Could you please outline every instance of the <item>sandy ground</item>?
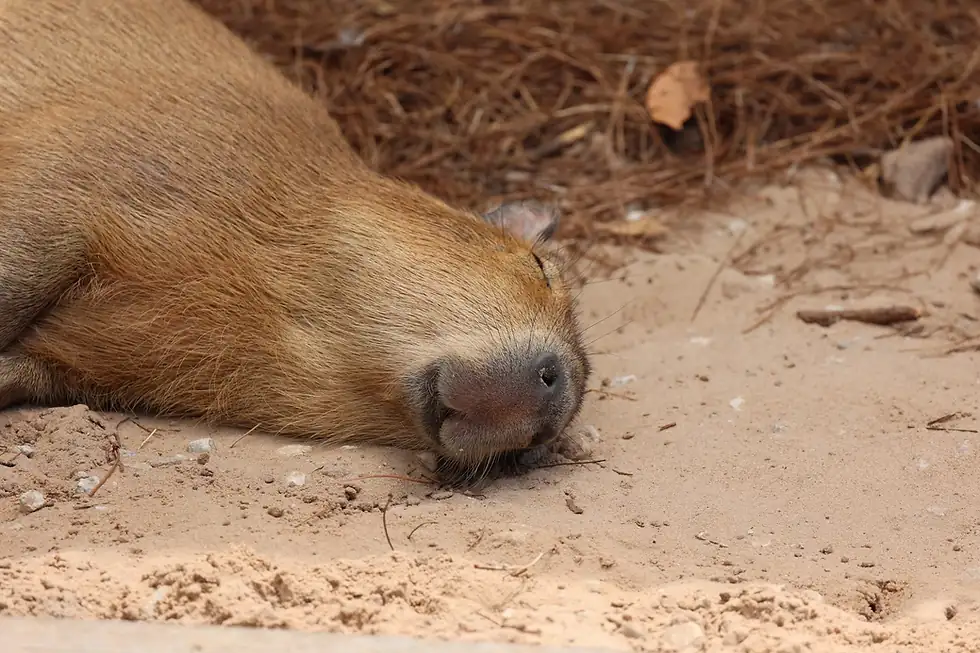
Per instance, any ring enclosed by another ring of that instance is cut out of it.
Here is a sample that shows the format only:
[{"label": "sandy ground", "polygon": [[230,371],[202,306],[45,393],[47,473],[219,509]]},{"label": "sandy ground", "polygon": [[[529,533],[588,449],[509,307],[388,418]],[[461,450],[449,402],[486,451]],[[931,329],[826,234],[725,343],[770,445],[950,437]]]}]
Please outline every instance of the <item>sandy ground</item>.
[{"label": "sandy ground", "polygon": [[[790,185],[758,186],[724,212],[688,217],[657,255],[609,250],[624,266],[612,275],[593,263],[582,301],[598,372],[582,422],[599,430],[592,463],[546,467],[467,496],[384,475],[419,476],[424,462],[414,453],[365,447],[332,449],[179,422],[90,413],[84,406],[0,413],[0,614],[163,620],[553,644],[601,645],[621,651],[966,651],[980,638],[980,530],[977,420],[978,356],[972,352],[935,356],[948,344],[980,330],[978,297],[971,289],[978,251],[971,245],[980,210],[947,197],[924,207],[889,202],[823,169],[799,174]],[[890,302],[923,307],[928,316],[903,330],[844,321],[827,328],[797,320],[796,309]],[[122,444],[121,467],[90,499],[78,490],[95,485],[110,468],[114,433]],[[42,491],[45,506],[31,513],[20,505],[23,492]],[[187,450],[192,441],[211,438],[206,455]],[[691,320],[700,296],[720,268],[702,309]],[[962,412],[930,429],[930,420]]]}]

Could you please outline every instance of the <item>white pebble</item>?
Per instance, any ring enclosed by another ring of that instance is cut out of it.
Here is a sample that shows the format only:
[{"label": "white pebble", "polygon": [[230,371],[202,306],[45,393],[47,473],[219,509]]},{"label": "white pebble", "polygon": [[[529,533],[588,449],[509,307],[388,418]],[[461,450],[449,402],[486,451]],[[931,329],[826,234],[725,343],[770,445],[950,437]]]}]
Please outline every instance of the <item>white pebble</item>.
[{"label": "white pebble", "polygon": [[301,487],[305,485],[307,480],[307,477],[305,473],[294,471],[287,474],[285,482],[287,487]]},{"label": "white pebble", "polygon": [[288,457],[294,457],[309,454],[312,450],[312,446],[308,445],[285,445],[277,449],[276,453],[281,456]]},{"label": "white pebble", "polygon": [[637,377],[632,374],[627,375],[615,377],[611,380],[610,385],[614,387],[625,385],[637,380]]},{"label": "white pebble", "polygon": [[741,397],[734,397],[729,403],[732,408],[737,411],[741,410],[745,400]]},{"label": "white pebble", "polygon": [[213,451],[215,446],[214,440],[211,438],[201,438],[189,442],[187,446],[187,452],[197,454],[204,453],[209,453]]},{"label": "white pebble", "polygon": [[662,650],[669,651],[680,651],[697,647],[704,640],[704,631],[697,623],[691,622],[686,622],[671,626],[664,631],[661,638]]},{"label": "white pebble", "polygon": [[46,500],[44,495],[40,491],[34,490],[33,490],[22,493],[19,498],[21,511],[26,514],[32,513],[44,507]]},{"label": "white pebble", "polygon": [[100,483],[100,479],[94,476],[85,476],[78,480],[76,484],[76,491],[80,493],[89,494]]},{"label": "white pebble", "polygon": [[17,447],[18,453],[28,458],[32,458],[35,453],[35,449],[32,445],[28,444],[22,444]]}]

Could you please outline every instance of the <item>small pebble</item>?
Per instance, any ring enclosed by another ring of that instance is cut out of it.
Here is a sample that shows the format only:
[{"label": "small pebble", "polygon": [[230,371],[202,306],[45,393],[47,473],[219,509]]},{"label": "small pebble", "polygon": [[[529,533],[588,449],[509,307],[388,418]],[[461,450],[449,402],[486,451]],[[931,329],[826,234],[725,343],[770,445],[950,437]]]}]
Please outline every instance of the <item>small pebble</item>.
[{"label": "small pebble", "polygon": [[346,498],[350,501],[352,501],[357,498],[360,489],[349,485],[344,487],[344,493]]},{"label": "small pebble", "polygon": [[275,518],[281,518],[284,514],[284,510],[280,507],[275,506],[267,508],[267,513],[271,516]]},{"label": "small pebble", "polygon": [[45,496],[40,491],[34,490],[33,490],[22,493],[19,499],[20,504],[20,508],[23,513],[28,514],[35,512],[43,507],[46,502]]},{"label": "small pebble", "polygon": [[826,555],[832,554],[834,551],[834,549],[832,545],[828,545],[820,549],[820,553]]},{"label": "small pebble", "polygon": [[558,454],[571,461],[580,461],[589,459],[592,455],[595,447],[602,437],[597,429],[591,425],[586,425],[574,432],[569,434],[560,441],[557,451]]},{"label": "small pebble", "polygon": [[187,451],[194,454],[209,453],[214,450],[215,444],[212,438],[201,438],[189,442],[187,446]]},{"label": "small pebble", "polygon": [[286,457],[294,457],[309,454],[312,450],[312,446],[308,445],[301,445],[296,444],[292,445],[286,445],[278,448],[276,452],[278,455]]},{"label": "small pebble", "polygon": [[203,452],[198,455],[197,460],[198,465],[205,465],[209,462],[210,458],[210,453],[206,452]]},{"label": "small pebble", "polygon": [[620,633],[624,636],[631,639],[640,639],[643,637],[643,633],[634,625],[628,622],[622,624],[620,629]]},{"label": "small pebble", "polygon": [[298,471],[288,473],[285,480],[286,487],[301,487],[305,485],[307,480],[306,474]]},{"label": "small pebble", "polygon": [[566,505],[570,511],[575,514],[579,515],[584,513],[584,509],[580,507],[572,496],[566,496]]},{"label": "small pebble", "polygon": [[958,544],[954,544],[952,548],[953,551],[956,552],[962,551],[962,546]]},{"label": "small pebble", "polygon": [[32,445],[28,444],[22,444],[17,446],[16,451],[21,455],[28,458],[32,458],[35,453],[35,449]]},{"label": "small pebble", "polygon": [[76,491],[80,493],[89,494],[100,483],[100,479],[94,476],[85,476],[78,480],[76,484]]},{"label": "small pebble", "polygon": [[623,386],[637,380],[637,376],[631,374],[629,375],[619,376],[611,379],[609,385],[613,387]]},{"label": "small pebble", "polygon": [[409,494],[405,499],[405,504],[408,506],[416,506],[421,504],[421,499],[415,495]]},{"label": "small pebble", "polygon": [[662,650],[669,651],[681,651],[699,646],[704,639],[704,631],[697,623],[691,622],[685,622],[671,626],[664,631],[661,637]]}]

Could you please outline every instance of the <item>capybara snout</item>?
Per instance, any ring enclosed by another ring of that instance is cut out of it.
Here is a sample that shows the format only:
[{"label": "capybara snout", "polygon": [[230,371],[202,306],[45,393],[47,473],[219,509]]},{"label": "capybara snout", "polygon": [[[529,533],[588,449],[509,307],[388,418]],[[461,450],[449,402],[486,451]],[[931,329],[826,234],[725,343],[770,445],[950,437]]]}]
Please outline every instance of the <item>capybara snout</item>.
[{"label": "capybara snout", "polygon": [[469,359],[452,356],[434,362],[410,383],[411,403],[415,406],[423,430],[443,455],[464,466],[477,464],[501,454],[550,444],[561,433],[580,408],[589,367],[578,342],[543,348],[544,338],[530,337],[524,346],[517,342],[480,358]]}]

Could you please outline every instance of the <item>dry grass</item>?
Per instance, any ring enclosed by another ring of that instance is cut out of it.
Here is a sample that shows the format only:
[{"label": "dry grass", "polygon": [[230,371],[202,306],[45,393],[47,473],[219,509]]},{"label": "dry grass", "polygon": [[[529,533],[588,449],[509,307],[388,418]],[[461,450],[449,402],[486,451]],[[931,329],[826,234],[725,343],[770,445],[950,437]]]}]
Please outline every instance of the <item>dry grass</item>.
[{"label": "dry grass", "polygon": [[[972,192],[980,169],[980,7],[970,0],[564,0],[201,0],[202,5],[277,61],[287,73],[324,98],[355,147],[378,169],[416,182],[444,198],[478,209],[498,199],[528,196],[559,200],[572,217],[565,225],[566,236],[594,237],[594,221],[620,218],[628,206],[649,206],[717,198],[735,181],[824,157],[860,164],[907,139],[947,133],[957,141],[950,183],[955,191]],[[656,128],[642,105],[650,80],[674,60],[700,60],[712,87],[712,100],[680,136]]]}]

